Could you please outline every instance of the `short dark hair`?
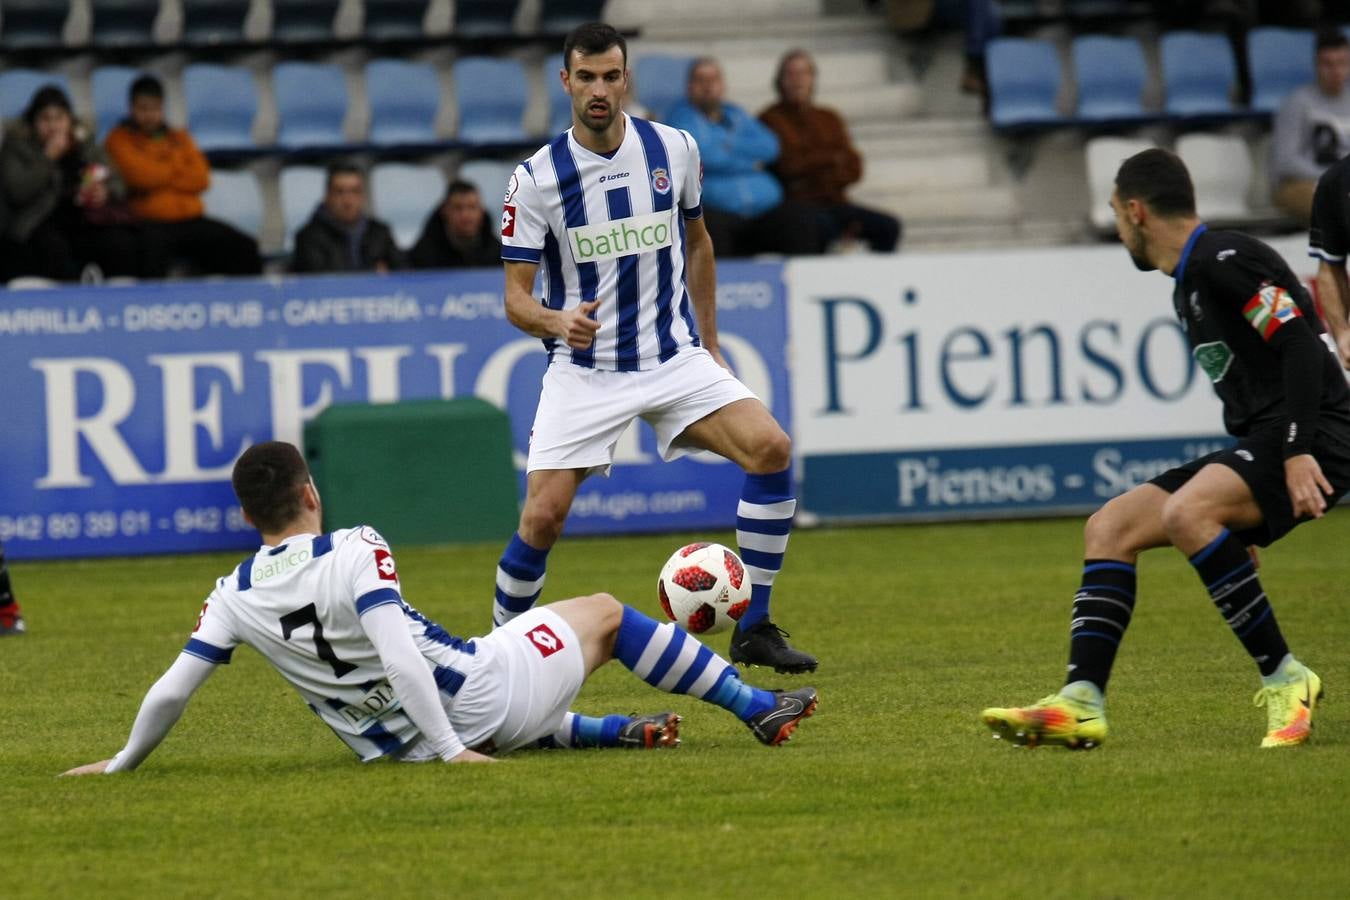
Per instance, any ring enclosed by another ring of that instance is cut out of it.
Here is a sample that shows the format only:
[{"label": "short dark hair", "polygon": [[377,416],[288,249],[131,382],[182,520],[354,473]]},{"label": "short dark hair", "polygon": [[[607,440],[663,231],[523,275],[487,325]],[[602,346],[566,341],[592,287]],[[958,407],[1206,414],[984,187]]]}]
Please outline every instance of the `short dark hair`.
[{"label": "short dark hair", "polygon": [[627,47],[625,37],[610,25],[599,22],[588,22],[576,27],[565,37],[563,45],[563,63],[566,70],[571,72],[571,57],[574,49],[584,55],[593,55],[603,53],[614,46],[618,46],[622,53],[625,69],[627,65]]},{"label": "short dark hair", "polygon": [[131,83],[129,90],[129,101],[134,102],[137,97],[146,96],[164,100],[164,90],[163,85],[159,78],[150,74],[142,74]]},{"label": "short dark hair", "polygon": [[1121,202],[1132,199],[1141,201],[1156,214],[1167,217],[1195,215],[1195,194],[1192,181],[1184,163],[1175,153],[1159,148],[1152,148],[1131,156],[1120,165],[1115,181],[1117,194]]},{"label": "short dark hair", "polygon": [[340,160],[331,162],[326,166],[325,189],[331,188],[333,180],[340,175],[354,174],[362,178],[364,184],[365,174],[363,170],[353,162],[346,160]]},{"label": "short dark hair", "polygon": [[1317,30],[1315,41],[1315,53],[1320,53],[1325,50],[1350,47],[1350,38],[1339,28],[1332,26],[1323,26]]},{"label": "short dark hair", "polygon": [[303,486],[309,482],[310,473],[303,457],[294,445],[280,441],[267,441],[248,447],[233,466],[232,487],[245,513],[259,531],[275,533],[295,520],[300,515]]},{"label": "short dark hair", "polygon": [[73,110],[69,98],[63,89],[56,83],[51,83],[42,86],[34,92],[24,112],[23,118],[27,125],[33,126],[39,114],[48,107],[55,106],[62,108],[68,114],[73,116]]},{"label": "short dark hair", "polygon": [[469,193],[480,194],[479,188],[474,184],[468,181],[461,179],[453,179],[447,186],[445,197],[447,200],[452,197],[460,194]]}]

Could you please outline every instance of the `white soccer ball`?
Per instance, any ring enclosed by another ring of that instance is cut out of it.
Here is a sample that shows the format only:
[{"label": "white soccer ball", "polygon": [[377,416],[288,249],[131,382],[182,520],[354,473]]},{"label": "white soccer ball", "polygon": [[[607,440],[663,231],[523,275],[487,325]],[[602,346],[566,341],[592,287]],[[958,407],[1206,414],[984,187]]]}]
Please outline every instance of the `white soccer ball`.
[{"label": "white soccer ball", "polygon": [[750,603],[751,587],[741,559],[731,550],[721,544],[701,542],[687,545],[676,551],[663,566],[658,581],[659,600],[667,617],[691,633],[700,634],[714,634],[731,628],[743,615]]}]

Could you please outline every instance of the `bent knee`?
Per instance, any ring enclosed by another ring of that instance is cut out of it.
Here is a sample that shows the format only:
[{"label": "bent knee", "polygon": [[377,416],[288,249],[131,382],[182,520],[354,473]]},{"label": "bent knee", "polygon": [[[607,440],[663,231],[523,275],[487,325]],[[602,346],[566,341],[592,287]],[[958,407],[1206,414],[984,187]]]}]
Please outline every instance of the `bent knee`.
[{"label": "bent knee", "polygon": [[617,598],[607,592],[599,592],[585,597],[584,601],[589,611],[605,619],[607,623],[616,629],[622,618],[624,606]]},{"label": "bent knee", "polygon": [[1137,535],[1138,528],[1120,504],[1112,501],[1101,507],[1088,518],[1084,528],[1085,544],[1092,556],[1104,555],[1111,556],[1134,553],[1144,549]]},{"label": "bent knee", "polygon": [[752,471],[758,474],[770,474],[780,472],[788,468],[791,463],[792,449],[792,440],[780,428],[771,435],[757,447],[751,461]]}]

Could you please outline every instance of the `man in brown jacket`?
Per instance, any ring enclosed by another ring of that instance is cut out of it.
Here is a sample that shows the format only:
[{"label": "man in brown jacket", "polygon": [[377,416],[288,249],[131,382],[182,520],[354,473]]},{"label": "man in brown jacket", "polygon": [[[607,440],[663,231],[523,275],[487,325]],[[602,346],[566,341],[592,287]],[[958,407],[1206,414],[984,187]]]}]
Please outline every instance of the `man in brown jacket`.
[{"label": "man in brown jacket", "polygon": [[845,125],[836,111],[813,104],[816,70],[811,56],[803,49],[789,50],[781,59],[775,84],[780,101],[761,113],[760,120],[778,136],[781,152],[773,168],[783,185],[787,200],[809,206],[816,211],[822,240],[828,244],[842,237],[861,237],[874,252],[893,252],[899,241],[902,226],[895,216],[849,203],[844,189],[862,178],[862,159],[851,142]]},{"label": "man in brown jacket", "polygon": [[164,263],[176,258],[188,261],[199,273],[237,275],[260,273],[261,265],[256,240],[223,222],[206,217],[201,195],[210,185],[210,169],[207,160],[186,130],[167,127],[164,116],[164,93],[162,83],[152,75],[142,75],[131,84],[129,116],[110,131],[105,142],[106,151],[121,173],[128,188],[128,203],[132,213],[152,230],[165,247]]}]

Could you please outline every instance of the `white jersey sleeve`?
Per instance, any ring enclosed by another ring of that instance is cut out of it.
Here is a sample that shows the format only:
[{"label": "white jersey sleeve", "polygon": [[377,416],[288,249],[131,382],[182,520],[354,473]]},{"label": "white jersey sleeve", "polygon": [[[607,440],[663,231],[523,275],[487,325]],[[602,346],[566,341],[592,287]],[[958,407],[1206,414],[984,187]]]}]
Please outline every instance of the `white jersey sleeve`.
[{"label": "white jersey sleeve", "polygon": [[701,196],[703,177],[703,168],[698,144],[689,132],[681,130],[680,134],[686,141],[689,152],[688,164],[680,190],[678,202],[683,215],[687,220],[702,217]]},{"label": "white jersey sleeve", "polygon": [[515,168],[506,188],[501,230],[502,259],[506,261],[529,262],[538,263],[541,259],[549,228],[539,190],[528,164],[523,163]]},{"label": "white jersey sleeve", "polygon": [[229,664],[234,649],[243,641],[238,636],[229,615],[227,603],[221,602],[220,590],[224,587],[224,579],[220,579],[216,590],[212,592],[203,605],[195,626],[182,652],[211,664]]},{"label": "white jersey sleeve", "polygon": [[402,598],[396,563],[389,546],[378,532],[367,525],[347,533],[339,549],[338,558],[345,569],[346,578],[352,589],[356,613],[361,615],[381,604],[401,604]]}]

